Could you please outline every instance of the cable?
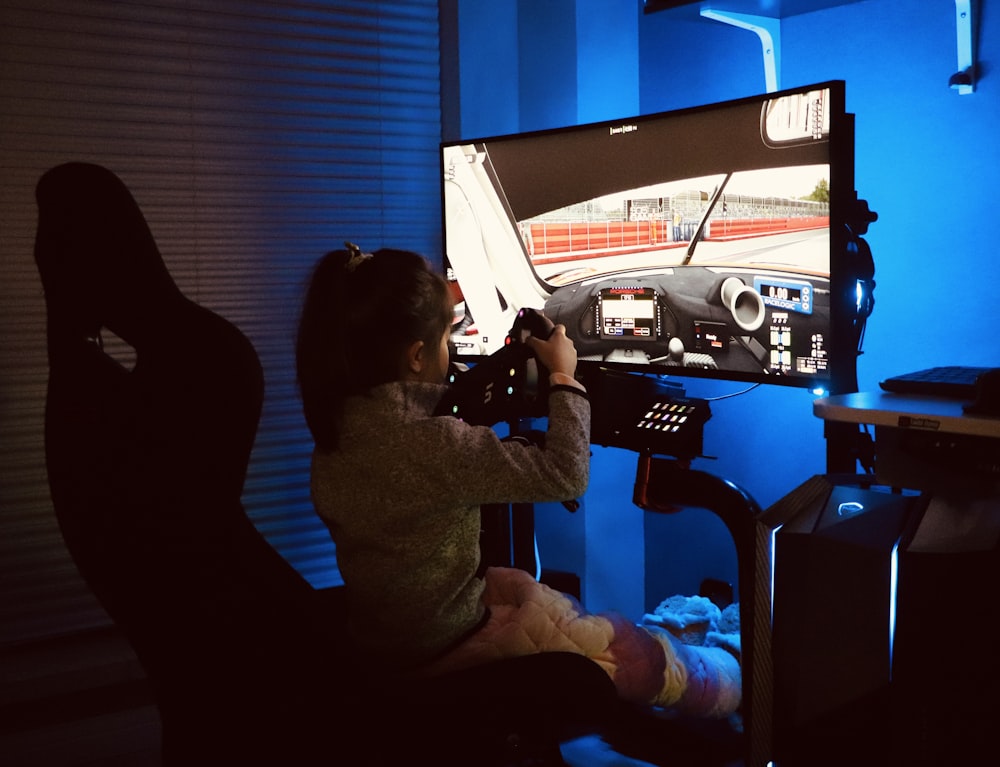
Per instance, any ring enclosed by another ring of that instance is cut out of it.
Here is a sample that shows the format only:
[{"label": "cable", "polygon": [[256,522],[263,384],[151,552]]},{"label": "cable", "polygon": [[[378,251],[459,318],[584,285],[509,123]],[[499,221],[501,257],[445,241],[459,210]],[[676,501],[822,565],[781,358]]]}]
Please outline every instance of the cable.
[{"label": "cable", "polygon": [[724,395],[720,395],[715,397],[703,398],[707,401],[717,401],[743,395],[760,386],[760,383],[755,383],[743,390]]}]

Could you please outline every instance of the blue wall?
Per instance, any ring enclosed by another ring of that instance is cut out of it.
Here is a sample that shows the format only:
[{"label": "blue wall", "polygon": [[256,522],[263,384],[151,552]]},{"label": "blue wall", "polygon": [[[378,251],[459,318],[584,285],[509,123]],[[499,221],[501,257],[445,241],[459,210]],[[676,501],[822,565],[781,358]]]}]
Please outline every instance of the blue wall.
[{"label": "blue wall", "polygon": [[[1000,96],[993,67],[1000,35],[1000,14],[986,2],[977,22],[980,75],[973,95],[960,95],[947,84],[957,65],[955,7],[949,0],[867,0],[781,20],[780,88],[837,78],[847,81],[847,107],[857,115],[856,187],[880,217],[867,236],[876,262],[876,301],[858,367],[860,389],[872,389],[885,376],[938,364],[1000,365],[1000,344],[994,310],[1000,267],[994,244],[1000,240],[994,189],[1000,169]],[[466,137],[579,123],[628,114],[647,113],[756,94],[765,90],[761,45],[753,33],[698,17],[690,8],[642,16],[639,0],[561,0],[557,2],[457,0],[460,59],[460,133]],[[643,536],[644,516],[630,504],[635,456],[616,449],[594,448],[592,484],[580,513],[572,517],[558,506],[538,513],[539,544],[545,565],[573,569],[584,574],[584,599],[592,609],[615,608],[630,614],[643,610],[642,572],[696,544],[706,552],[703,572],[690,575],[728,578],[736,564],[717,554],[719,530],[697,510],[657,524],[655,535]],[[822,421],[812,416],[812,394],[778,387],[761,387],[749,393],[713,403],[713,416],[705,431],[705,451],[718,459],[696,462],[696,467],[721,475],[744,487],[765,507],[812,475],[826,470]],[[742,391],[743,384],[691,379],[686,385],[690,396],[711,397]],[[486,37],[519,63],[508,68],[501,57],[486,65],[480,44],[466,45]]]}]

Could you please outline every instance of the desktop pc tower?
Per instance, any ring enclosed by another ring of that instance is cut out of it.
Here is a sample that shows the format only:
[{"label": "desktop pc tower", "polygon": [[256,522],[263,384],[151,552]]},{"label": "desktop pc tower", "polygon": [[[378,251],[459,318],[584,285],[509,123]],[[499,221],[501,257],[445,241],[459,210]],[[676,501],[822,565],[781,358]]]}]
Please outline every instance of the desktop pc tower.
[{"label": "desktop pc tower", "polygon": [[995,647],[994,593],[1000,581],[1000,500],[973,492],[944,494],[888,488],[867,475],[816,475],[759,515],[760,534],[771,538],[771,643],[773,672],[773,762],[778,767],[867,764],[900,767],[979,763],[980,755],[996,750],[992,730],[1000,704],[1000,656]]},{"label": "desktop pc tower", "polygon": [[920,501],[919,495],[893,492],[873,485],[870,477],[818,475],[791,492],[759,516],[761,528],[771,539],[773,718],[772,748],[776,767],[858,764],[888,764],[892,750],[890,686],[898,544]]}]

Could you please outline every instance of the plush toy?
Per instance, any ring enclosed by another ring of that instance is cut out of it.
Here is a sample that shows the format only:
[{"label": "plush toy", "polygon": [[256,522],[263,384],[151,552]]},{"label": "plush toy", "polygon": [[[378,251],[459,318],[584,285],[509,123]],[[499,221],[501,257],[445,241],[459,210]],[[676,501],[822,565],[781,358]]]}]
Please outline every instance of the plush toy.
[{"label": "plush toy", "polygon": [[740,620],[738,603],[731,604],[723,610],[706,597],[675,595],[662,601],[653,612],[643,616],[642,624],[662,627],[686,645],[722,647],[738,658],[740,654]]},{"label": "plush toy", "polygon": [[[662,601],[653,612],[643,615],[642,624],[650,628],[657,628],[668,633],[684,645],[696,648],[715,648],[715,652],[726,651],[739,661],[741,656],[740,616],[738,603],[729,604],[723,611],[709,599],[701,596],[674,595]],[[740,728],[742,723],[737,711],[729,717],[733,727]],[[734,686],[740,685],[738,679],[733,679]],[[713,652],[707,649],[702,652]]]}]

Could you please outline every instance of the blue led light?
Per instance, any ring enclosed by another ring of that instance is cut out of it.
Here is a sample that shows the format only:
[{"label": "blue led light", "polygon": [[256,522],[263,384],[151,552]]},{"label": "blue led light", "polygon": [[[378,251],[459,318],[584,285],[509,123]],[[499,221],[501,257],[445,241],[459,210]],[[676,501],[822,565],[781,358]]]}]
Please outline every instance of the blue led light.
[{"label": "blue led light", "polygon": [[890,585],[889,630],[889,664],[890,682],[892,677],[894,645],[896,624],[898,581],[899,551],[899,542],[898,539],[892,549],[890,561]]},{"label": "blue led light", "polygon": [[853,516],[862,512],[866,509],[863,504],[855,501],[848,502],[840,503],[837,509],[837,516],[844,517]]}]

